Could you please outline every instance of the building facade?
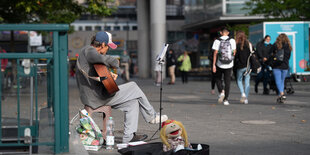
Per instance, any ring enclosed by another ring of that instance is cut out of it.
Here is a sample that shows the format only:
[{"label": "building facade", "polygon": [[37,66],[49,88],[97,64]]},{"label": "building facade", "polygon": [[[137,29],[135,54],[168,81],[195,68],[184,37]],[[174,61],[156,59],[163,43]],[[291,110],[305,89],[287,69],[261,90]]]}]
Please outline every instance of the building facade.
[{"label": "building facade", "polygon": [[101,18],[90,15],[85,15],[70,25],[74,28],[75,32],[69,35],[69,56],[71,60],[74,60],[83,46],[90,44],[90,39],[97,31],[108,31],[112,33],[114,42],[118,45],[118,49],[108,52],[112,55],[116,55],[120,56],[124,50],[128,51],[132,60],[131,71],[132,75],[137,75],[141,77],[147,78],[152,76],[156,56],[161,50],[163,43],[173,43],[184,38],[186,35],[181,27],[184,25],[184,0],[167,0],[169,1],[161,0],[126,0],[117,2],[119,5],[118,10],[109,17]]},{"label": "building facade", "polygon": [[[263,20],[265,18],[262,16],[248,16],[249,10],[244,9],[248,0],[184,0],[185,23],[182,28],[188,31],[194,31],[198,35],[198,39],[197,60],[200,64],[198,65],[205,67],[209,65],[210,63],[207,56],[211,51],[211,47],[215,38],[219,37],[219,30],[224,26],[228,26],[233,27],[234,25],[245,24],[249,24],[253,22],[258,22]],[[229,34],[233,37],[234,31]]]}]

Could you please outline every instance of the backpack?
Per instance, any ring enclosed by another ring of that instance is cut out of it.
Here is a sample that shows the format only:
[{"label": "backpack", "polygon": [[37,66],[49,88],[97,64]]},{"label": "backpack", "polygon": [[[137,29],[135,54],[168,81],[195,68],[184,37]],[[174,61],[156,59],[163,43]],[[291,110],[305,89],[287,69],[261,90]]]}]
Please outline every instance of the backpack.
[{"label": "backpack", "polygon": [[229,38],[225,40],[224,40],[220,38],[221,39],[217,39],[220,41],[220,44],[218,56],[218,60],[223,64],[228,64],[232,62],[234,58],[234,57],[230,41],[230,38]]}]

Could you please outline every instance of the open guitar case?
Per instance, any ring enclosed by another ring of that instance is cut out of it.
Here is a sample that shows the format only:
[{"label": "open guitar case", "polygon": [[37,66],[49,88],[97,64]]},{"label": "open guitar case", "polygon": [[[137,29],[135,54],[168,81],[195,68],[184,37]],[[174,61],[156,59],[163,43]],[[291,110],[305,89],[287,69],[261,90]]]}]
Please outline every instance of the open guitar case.
[{"label": "open guitar case", "polygon": [[[201,144],[202,148],[201,150],[178,150],[180,151],[175,152],[172,150],[165,152],[163,150],[163,144],[160,142],[153,142],[155,143],[151,143],[140,145],[134,146],[130,146],[126,148],[118,150],[118,152],[122,154],[123,155],[209,155],[209,145],[203,144]],[[191,144],[193,148],[194,149],[196,149],[198,144]]]}]

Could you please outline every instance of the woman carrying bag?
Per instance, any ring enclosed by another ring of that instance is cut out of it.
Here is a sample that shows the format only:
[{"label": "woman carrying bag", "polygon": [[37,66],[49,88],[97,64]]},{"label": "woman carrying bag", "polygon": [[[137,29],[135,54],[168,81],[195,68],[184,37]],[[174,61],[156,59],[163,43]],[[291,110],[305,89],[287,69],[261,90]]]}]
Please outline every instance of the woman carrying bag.
[{"label": "woman carrying bag", "polygon": [[[240,101],[241,103],[248,104],[248,97],[250,89],[250,73],[247,73],[248,61],[248,59],[251,53],[250,47],[252,48],[249,41],[248,42],[246,34],[242,31],[238,31],[236,35],[237,52],[236,53],[235,58],[235,62],[234,66],[236,70],[236,76],[238,88],[240,89],[241,96]],[[244,80],[244,87],[243,84],[243,78]]]},{"label": "woman carrying bag", "polygon": [[284,103],[286,99],[286,95],[285,97],[284,92],[285,79],[288,73],[289,67],[289,60],[291,55],[292,47],[289,39],[286,34],[282,33],[277,37],[276,41],[273,46],[273,55],[271,59],[271,65],[273,69],[273,73],[275,80],[275,81],[279,94],[278,93],[277,103]]}]

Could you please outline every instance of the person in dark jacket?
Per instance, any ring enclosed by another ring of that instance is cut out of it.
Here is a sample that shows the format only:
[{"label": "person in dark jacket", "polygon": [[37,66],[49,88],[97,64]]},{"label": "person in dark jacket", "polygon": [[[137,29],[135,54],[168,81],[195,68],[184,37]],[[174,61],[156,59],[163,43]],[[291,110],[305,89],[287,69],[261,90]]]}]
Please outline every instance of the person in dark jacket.
[{"label": "person in dark jacket", "polygon": [[[245,73],[247,69],[247,63],[248,57],[249,57],[251,52],[249,43],[250,44],[251,44],[247,39],[247,38],[246,34],[242,31],[238,31],[240,32],[237,32],[236,37],[237,51],[235,57],[235,62],[234,66],[237,70],[237,83],[239,90],[240,88],[241,97],[240,102],[246,104],[248,104],[248,97],[250,89],[250,74],[246,74],[245,76]],[[243,78],[244,80],[244,87],[243,84]]]},{"label": "person in dark jacket", "polygon": [[273,55],[275,55],[277,51],[283,49],[284,51],[284,56],[283,61],[279,63],[275,63],[272,67],[273,67],[273,73],[275,80],[275,81],[279,94],[278,93],[277,103],[284,103],[285,99],[286,101],[286,97],[284,94],[284,89],[285,79],[287,76],[289,68],[289,60],[291,55],[292,47],[290,43],[290,41],[286,34],[282,33],[277,37],[276,41],[273,46]]},{"label": "person in dark jacket", "polygon": [[168,72],[170,77],[170,82],[168,84],[172,85],[175,84],[175,75],[176,61],[176,57],[174,51],[171,49],[170,49],[166,57],[167,63]]},{"label": "person in dark jacket", "polygon": [[[210,62],[211,78],[211,94],[214,95],[215,93],[216,77],[216,72],[215,74],[212,70],[213,68],[213,64],[214,50],[212,48],[212,43],[210,49],[210,50],[208,54],[208,58]],[[213,40],[213,42],[218,38],[214,37]],[[224,90],[222,90],[223,95],[224,94]]]},{"label": "person in dark jacket", "polygon": [[268,35],[266,35],[263,40],[258,43],[257,44],[256,48],[257,56],[260,62],[262,67],[262,71],[257,75],[255,82],[255,92],[258,93],[258,87],[259,83],[263,78],[263,87],[264,89],[263,94],[269,94],[269,90],[267,87],[267,86],[270,81],[271,75],[270,77],[271,72],[270,67],[267,63],[267,61],[271,54],[272,44],[270,43],[271,37]]}]

